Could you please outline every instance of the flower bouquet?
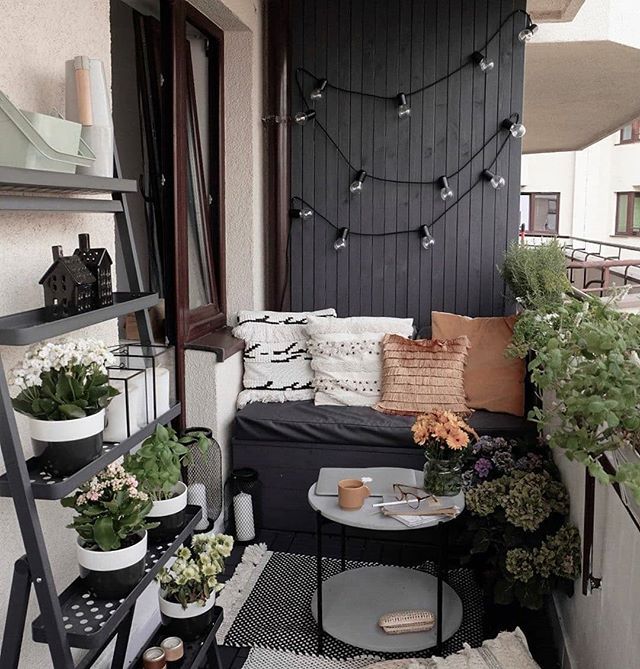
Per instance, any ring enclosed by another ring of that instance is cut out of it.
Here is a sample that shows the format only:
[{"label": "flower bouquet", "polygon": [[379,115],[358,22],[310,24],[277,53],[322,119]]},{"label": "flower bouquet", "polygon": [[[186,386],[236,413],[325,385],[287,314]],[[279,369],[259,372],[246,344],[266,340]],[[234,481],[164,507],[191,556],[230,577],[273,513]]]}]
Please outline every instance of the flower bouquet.
[{"label": "flower bouquet", "polygon": [[477,439],[477,434],[463,419],[448,411],[436,409],[428,413],[417,417],[412,428],[414,442],[425,449],[426,463],[424,469],[424,487],[427,492],[437,496],[447,496],[459,494],[462,486],[462,469],[463,461],[473,440]]}]

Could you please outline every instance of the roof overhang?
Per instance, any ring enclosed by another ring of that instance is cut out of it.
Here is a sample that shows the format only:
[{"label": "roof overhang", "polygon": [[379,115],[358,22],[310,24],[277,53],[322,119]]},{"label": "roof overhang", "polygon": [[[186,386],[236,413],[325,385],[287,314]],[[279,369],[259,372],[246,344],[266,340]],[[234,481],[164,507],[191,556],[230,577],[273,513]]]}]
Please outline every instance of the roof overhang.
[{"label": "roof overhang", "polygon": [[530,0],[527,4],[527,9],[535,21],[540,22],[568,22],[572,21],[586,0]]}]

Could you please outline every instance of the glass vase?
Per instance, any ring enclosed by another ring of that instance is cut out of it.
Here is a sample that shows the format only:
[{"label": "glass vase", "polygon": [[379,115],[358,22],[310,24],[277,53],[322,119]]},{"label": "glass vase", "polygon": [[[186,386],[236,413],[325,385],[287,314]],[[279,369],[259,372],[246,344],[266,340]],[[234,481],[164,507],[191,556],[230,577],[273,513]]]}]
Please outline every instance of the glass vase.
[{"label": "glass vase", "polygon": [[461,491],[462,485],[462,463],[458,460],[448,460],[430,457],[426,455],[426,462],[424,466],[424,487],[425,491],[436,496],[452,496],[456,495]]}]

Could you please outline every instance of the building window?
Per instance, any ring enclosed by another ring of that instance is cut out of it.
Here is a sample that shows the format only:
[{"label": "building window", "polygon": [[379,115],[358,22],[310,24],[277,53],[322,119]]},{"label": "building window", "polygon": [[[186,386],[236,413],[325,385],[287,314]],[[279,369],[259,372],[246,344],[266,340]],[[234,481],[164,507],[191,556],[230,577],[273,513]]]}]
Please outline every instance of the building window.
[{"label": "building window", "polygon": [[560,193],[522,193],[520,200],[520,220],[526,232],[541,234],[557,234],[558,230]]},{"label": "building window", "polygon": [[624,144],[635,143],[640,142],[640,119],[636,119],[631,123],[626,125],[620,129],[619,143]]},{"label": "building window", "polygon": [[640,235],[640,193],[632,192],[626,192],[624,193],[617,193],[616,222],[615,235]]}]

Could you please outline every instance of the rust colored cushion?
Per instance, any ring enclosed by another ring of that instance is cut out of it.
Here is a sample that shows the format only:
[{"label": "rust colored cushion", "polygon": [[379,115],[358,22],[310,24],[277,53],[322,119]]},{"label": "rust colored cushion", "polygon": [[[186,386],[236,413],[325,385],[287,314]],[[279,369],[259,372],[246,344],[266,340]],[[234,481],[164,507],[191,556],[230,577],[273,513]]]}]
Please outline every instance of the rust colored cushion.
[{"label": "rust colored cushion", "polygon": [[464,383],[464,371],[469,343],[467,336],[458,337],[447,341],[429,340],[411,340],[398,335],[386,335],[383,340],[383,377],[382,400],[374,407],[383,413],[405,415],[416,415],[438,408],[449,410],[458,413],[470,413],[465,400]]},{"label": "rust colored cushion", "polygon": [[440,312],[432,312],[432,337],[445,339],[466,335],[471,343],[465,371],[465,384],[468,406],[473,409],[483,409],[493,412],[524,416],[524,392],[525,364],[523,360],[505,357],[505,350],[511,342],[516,316],[504,317],[487,317],[473,318]]}]

